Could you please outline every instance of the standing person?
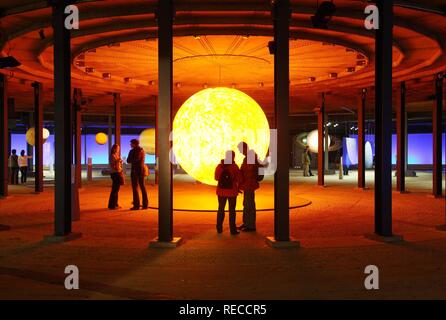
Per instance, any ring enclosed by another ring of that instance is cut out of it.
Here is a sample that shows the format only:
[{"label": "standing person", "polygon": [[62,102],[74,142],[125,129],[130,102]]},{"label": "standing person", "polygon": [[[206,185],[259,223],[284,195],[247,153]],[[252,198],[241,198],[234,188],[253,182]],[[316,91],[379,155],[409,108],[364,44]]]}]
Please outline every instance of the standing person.
[{"label": "standing person", "polygon": [[302,154],[302,162],[303,172],[303,176],[308,177],[306,176],[310,176],[309,173],[309,166],[310,162],[309,153],[309,146],[306,146],[304,151]]},{"label": "standing person", "polygon": [[10,183],[13,185],[17,185],[18,183],[18,175],[19,169],[18,158],[16,149],[12,149],[11,152],[11,154],[8,160],[8,164],[10,172]]},{"label": "standing person", "polygon": [[131,210],[140,210],[140,201],[138,189],[138,185],[141,190],[142,194],[142,208],[147,210],[148,206],[148,198],[147,193],[145,187],[145,153],[143,149],[139,146],[139,140],[133,138],[130,143],[131,149],[129,152],[127,159],[127,163],[131,163],[131,177],[133,196],[133,205]]},{"label": "standing person", "polygon": [[308,145],[306,148],[307,149],[308,161],[309,161],[308,168],[309,176],[314,176],[311,170],[311,168],[312,156]]},{"label": "standing person", "polygon": [[18,163],[21,175],[21,184],[26,183],[27,179],[28,165],[28,159],[33,157],[29,156],[26,156],[25,154],[25,150],[21,150],[20,156],[18,158]]},{"label": "standing person", "polygon": [[118,144],[114,144],[111,149],[109,157],[109,163],[110,173],[112,181],[112,188],[109,199],[108,207],[111,211],[122,208],[118,205],[118,197],[120,186],[124,183],[124,179],[122,165],[122,160],[120,156],[120,148]]},{"label": "standing person", "polygon": [[240,169],[241,173],[241,186],[240,188],[243,192],[243,224],[237,228],[245,232],[256,232],[256,215],[255,192],[259,187],[259,182],[263,176],[259,175],[259,168],[262,167],[254,150],[250,150],[246,142],[241,142],[238,146],[239,151],[245,156]]},{"label": "standing person", "polygon": [[214,178],[218,183],[216,191],[218,198],[218,203],[217,224],[216,226],[218,234],[223,232],[223,223],[225,216],[225,210],[226,202],[228,202],[229,210],[229,220],[230,232],[233,236],[239,234],[236,225],[236,201],[239,190],[239,186],[241,178],[240,175],[240,170],[234,161],[236,153],[231,150],[226,151],[225,158],[216,168]]}]

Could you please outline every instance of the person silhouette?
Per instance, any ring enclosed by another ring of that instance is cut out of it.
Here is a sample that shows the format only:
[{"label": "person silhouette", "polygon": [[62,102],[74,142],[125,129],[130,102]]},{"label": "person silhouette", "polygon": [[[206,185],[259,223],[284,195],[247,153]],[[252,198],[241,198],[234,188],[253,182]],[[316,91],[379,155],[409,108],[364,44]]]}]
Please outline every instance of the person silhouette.
[{"label": "person silhouette", "polygon": [[259,169],[263,166],[258,159],[258,156],[253,149],[252,151],[246,142],[241,142],[237,145],[239,150],[245,157],[240,169],[241,175],[241,181],[240,188],[243,192],[243,224],[237,228],[245,232],[256,232],[256,213],[255,192],[259,187],[259,181],[263,180],[263,175],[259,175]]},{"label": "person silhouette", "polygon": [[218,181],[216,192],[218,199],[218,207],[216,228],[218,233],[223,233],[223,223],[225,216],[225,210],[226,202],[228,202],[229,212],[229,222],[230,232],[233,236],[239,234],[236,225],[236,202],[239,191],[240,179],[240,172],[239,168],[235,162],[235,152],[231,150],[225,152],[225,159],[222,159],[220,164],[216,167],[214,177],[216,181]]},{"label": "person silhouette", "polygon": [[148,198],[147,193],[145,187],[145,181],[144,177],[145,169],[145,153],[143,149],[139,146],[139,140],[135,139],[130,140],[131,147],[127,159],[127,163],[131,163],[131,177],[133,197],[133,205],[131,210],[140,210],[140,200],[139,196],[138,185],[141,190],[142,194],[142,209],[148,209]]}]

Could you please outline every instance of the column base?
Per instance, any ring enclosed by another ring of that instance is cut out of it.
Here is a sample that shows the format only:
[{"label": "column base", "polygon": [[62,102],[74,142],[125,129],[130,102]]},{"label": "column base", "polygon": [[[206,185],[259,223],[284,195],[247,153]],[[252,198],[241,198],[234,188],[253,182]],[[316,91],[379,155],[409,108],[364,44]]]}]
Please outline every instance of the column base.
[{"label": "column base", "polygon": [[382,236],[375,233],[370,233],[372,234],[365,234],[364,237],[370,240],[386,243],[394,243],[403,242],[404,240],[403,236],[398,235],[386,236]]},{"label": "column base", "polygon": [[437,229],[435,230],[442,231],[446,231],[446,224],[442,225],[439,225],[435,227]]},{"label": "column base", "polygon": [[357,187],[356,189],[360,191],[367,191],[371,189],[368,187]]},{"label": "column base", "polygon": [[441,199],[446,197],[443,195],[438,195],[431,194],[427,195],[428,198]]},{"label": "column base", "polygon": [[11,229],[11,227],[7,225],[0,225],[0,231],[7,231]]},{"label": "column base", "polygon": [[171,241],[167,242],[168,241],[159,241],[158,238],[153,239],[149,244],[149,248],[167,249],[174,248],[178,247],[182,241],[182,238],[180,237],[174,237]]},{"label": "column base", "polygon": [[317,184],[317,187],[322,188],[327,188],[327,185],[323,184],[325,185],[321,185]]},{"label": "column base", "polygon": [[44,242],[51,243],[62,243],[78,239],[82,237],[82,233],[76,232],[74,233],[70,233],[66,235],[62,236],[52,235],[45,235],[44,238]]},{"label": "column base", "polygon": [[266,237],[266,242],[270,247],[279,249],[284,248],[300,248],[300,242],[292,238],[289,239],[289,241],[278,241],[273,237]]}]

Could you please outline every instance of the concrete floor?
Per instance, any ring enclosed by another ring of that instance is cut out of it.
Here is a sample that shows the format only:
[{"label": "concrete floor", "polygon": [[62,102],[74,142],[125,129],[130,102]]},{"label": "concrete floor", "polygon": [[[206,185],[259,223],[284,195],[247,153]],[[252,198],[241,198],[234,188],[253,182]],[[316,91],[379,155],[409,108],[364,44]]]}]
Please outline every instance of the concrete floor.
[{"label": "concrete floor", "polygon": [[[340,181],[337,176],[326,176],[327,188],[315,187],[316,177],[303,178],[300,172],[292,171],[290,196],[311,200],[312,205],[290,211],[291,235],[301,241],[301,249],[271,249],[265,243],[265,236],[273,235],[273,212],[258,212],[257,232],[231,237],[226,227],[224,235],[217,235],[215,231],[215,212],[174,212],[175,235],[183,237],[183,245],[173,250],[147,249],[148,244],[157,234],[157,210],[129,212],[131,193],[129,185],[124,186],[119,198],[123,209],[119,211],[105,210],[110,184],[109,179],[97,179],[84,185],[80,193],[82,211],[81,220],[73,224],[74,231],[82,232],[82,238],[64,244],[49,244],[42,241],[44,235],[53,233],[53,190],[50,186],[41,195],[33,195],[31,186],[11,187],[11,197],[0,201],[0,223],[10,225],[12,230],[0,232],[0,299],[241,299],[374,299],[379,298],[446,299],[446,232],[436,231],[435,226],[445,223],[445,200],[429,197],[432,176],[428,173],[419,173],[417,178],[407,178],[408,194],[393,193],[394,233],[404,235],[405,241],[397,244],[385,244],[366,239],[363,234],[373,232],[373,189],[362,191],[355,187],[356,172]],[[176,194],[191,194],[191,200],[199,204],[202,197],[209,197],[212,188],[199,187],[184,176],[175,176]],[[80,290],[66,290],[63,286],[65,265],[78,265],[80,272]],[[364,288],[364,268],[371,264],[378,266],[380,273],[380,289],[369,291]],[[264,201],[270,201],[273,184],[267,178],[257,196]],[[150,203],[156,203],[156,187],[148,184]],[[373,186],[373,172],[367,172],[369,187]]]}]

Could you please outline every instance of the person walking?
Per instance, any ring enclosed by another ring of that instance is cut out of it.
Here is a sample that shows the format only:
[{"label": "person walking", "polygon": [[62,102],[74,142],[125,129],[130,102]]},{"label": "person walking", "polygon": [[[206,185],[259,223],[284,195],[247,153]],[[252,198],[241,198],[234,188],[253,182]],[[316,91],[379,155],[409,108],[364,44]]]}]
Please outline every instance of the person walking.
[{"label": "person walking", "polygon": [[21,183],[23,184],[27,182],[28,163],[28,159],[33,158],[30,156],[25,155],[25,150],[21,150],[20,156],[18,158],[18,162],[19,168],[21,175]]},{"label": "person walking", "polygon": [[139,146],[139,140],[135,139],[132,139],[130,144],[131,148],[128,155],[127,159],[127,163],[131,164],[131,177],[133,196],[133,205],[131,210],[140,210],[140,198],[139,196],[138,185],[141,190],[142,196],[142,209],[148,209],[148,198],[147,193],[145,187],[145,174],[146,170],[145,165],[145,153],[143,149]]},{"label": "person walking", "polygon": [[241,142],[238,146],[239,150],[245,157],[240,169],[241,175],[241,183],[240,188],[243,192],[243,224],[237,228],[244,232],[256,232],[256,215],[255,192],[259,187],[259,182],[264,176],[259,174],[259,170],[262,166],[258,160],[258,156],[254,151],[249,149],[247,143]]},{"label": "person walking", "polygon": [[18,158],[16,149],[12,149],[11,152],[11,154],[8,160],[8,165],[10,173],[10,184],[13,185],[18,185],[18,175],[19,169]]},{"label": "person walking", "polygon": [[306,146],[304,151],[302,154],[302,158],[303,176],[305,177],[310,176],[309,173],[309,169],[310,159],[308,153],[309,155],[309,148],[310,147]]},{"label": "person walking", "polygon": [[109,157],[109,164],[110,172],[112,183],[112,187],[109,199],[108,206],[109,209],[112,210],[120,209],[121,208],[118,204],[118,197],[120,186],[124,184],[124,178],[122,166],[122,160],[120,156],[120,148],[118,144],[114,144],[111,149]]},{"label": "person walking", "polygon": [[234,163],[235,153],[231,150],[226,152],[225,157],[216,168],[214,176],[215,180],[218,181],[216,192],[218,199],[218,208],[216,229],[218,234],[223,232],[223,224],[225,216],[225,210],[226,202],[228,202],[229,212],[229,226],[231,235],[235,235],[239,234],[236,225],[236,203],[241,179],[239,167]]}]

